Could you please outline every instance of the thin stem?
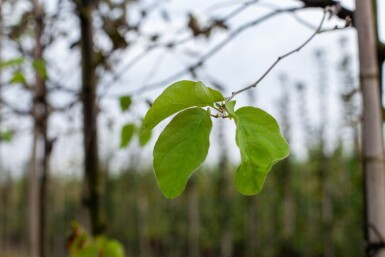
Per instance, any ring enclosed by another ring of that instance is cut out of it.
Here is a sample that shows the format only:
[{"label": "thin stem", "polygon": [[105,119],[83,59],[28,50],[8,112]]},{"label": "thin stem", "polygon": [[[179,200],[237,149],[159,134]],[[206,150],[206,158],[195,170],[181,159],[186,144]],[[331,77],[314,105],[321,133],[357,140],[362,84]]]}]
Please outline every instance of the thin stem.
[{"label": "thin stem", "polygon": [[276,61],[265,71],[259,79],[252,84],[242,89],[232,93],[232,95],[225,101],[227,102],[231,101],[235,96],[243,92],[256,87],[274,68],[281,60],[297,52],[298,52],[310,42],[315,36],[321,32],[323,23],[324,23],[328,10],[324,8],[324,11],[322,19],[319,25],[312,35],[303,43],[298,47],[283,55],[278,57]]}]

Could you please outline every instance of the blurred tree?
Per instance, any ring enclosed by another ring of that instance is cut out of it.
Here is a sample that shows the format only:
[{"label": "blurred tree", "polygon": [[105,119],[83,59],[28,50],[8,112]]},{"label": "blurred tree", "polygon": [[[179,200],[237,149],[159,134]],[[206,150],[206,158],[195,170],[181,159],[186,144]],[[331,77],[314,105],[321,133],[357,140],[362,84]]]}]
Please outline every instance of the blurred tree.
[{"label": "blurred tree", "polygon": [[375,26],[373,0],[360,1],[356,0],[356,5],[355,22],[358,34],[360,69],[361,88],[363,97],[363,120],[362,124],[363,128],[362,139],[363,149],[362,147],[363,169],[365,176],[366,216],[367,244],[367,249],[368,255],[375,254],[380,257],[385,256],[385,252],[383,238],[385,234],[385,177],[384,154],[382,121],[380,95],[379,75],[377,53],[377,44]]},{"label": "blurred tree", "polygon": [[82,89],[81,93],[83,106],[83,120],[84,140],[83,144],[84,160],[85,192],[83,201],[88,209],[91,225],[92,235],[99,235],[104,233],[106,228],[106,219],[102,202],[102,181],[101,172],[99,168],[98,143],[97,131],[97,111],[96,92],[97,87],[96,66],[97,68],[96,56],[94,52],[93,19],[94,8],[97,3],[89,0],[83,0],[79,1],[75,1],[80,22],[80,28],[81,36],[80,40],[82,67]]}]

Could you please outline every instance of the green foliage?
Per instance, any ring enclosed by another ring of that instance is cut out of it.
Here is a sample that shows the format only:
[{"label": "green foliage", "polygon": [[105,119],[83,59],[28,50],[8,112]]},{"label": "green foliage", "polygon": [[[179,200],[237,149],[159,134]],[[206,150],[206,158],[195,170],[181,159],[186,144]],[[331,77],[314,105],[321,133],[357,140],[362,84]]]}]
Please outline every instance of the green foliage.
[{"label": "green foliage", "polygon": [[224,99],[223,95],[219,92],[213,89],[206,87],[202,82],[186,81],[179,81],[169,86],[155,101],[145,116],[143,127],[142,126],[143,133],[145,133],[152,129],[160,122],[166,118],[184,109],[192,107],[198,107],[213,106],[215,102],[223,101]]},{"label": "green foliage", "polygon": [[22,84],[26,82],[26,79],[23,73],[19,70],[18,70],[14,72],[11,79],[10,79],[9,83],[14,84]]},{"label": "green foliage", "polygon": [[35,70],[39,75],[41,78],[45,80],[48,79],[48,73],[46,69],[46,66],[44,60],[38,59],[32,61],[32,65]]},{"label": "green foliage", "polygon": [[266,177],[274,163],[287,157],[290,152],[289,147],[284,137],[281,135],[278,124],[272,116],[260,109],[252,107],[244,107],[237,110],[234,114],[237,127],[236,132],[236,142],[241,152],[241,164],[237,171],[235,182],[237,188],[240,193],[247,195],[255,194],[261,191]]},{"label": "green foliage", "polygon": [[121,97],[120,98],[120,105],[121,109],[123,112],[128,110],[132,103],[132,101],[131,96],[123,96]]},{"label": "green foliage", "polygon": [[210,143],[209,138],[212,127],[212,122],[210,118],[210,113],[200,108],[191,108],[179,113],[162,132],[157,141],[154,150],[154,166],[155,174],[157,178],[158,184],[164,195],[169,198],[174,198],[181,194],[185,187],[188,179],[194,170],[198,168],[203,162],[207,155]]},{"label": "green foliage", "polygon": [[120,147],[122,148],[127,147],[131,140],[134,134],[135,129],[135,125],[133,124],[128,124],[124,125],[121,131],[121,140]]},{"label": "green foliage", "polygon": [[146,146],[149,141],[150,141],[152,136],[152,132],[151,131],[143,134],[139,132],[137,126],[134,124],[130,123],[123,126],[121,131],[120,148],[126,148],[131,142],[135,135],[136,136],[137,136],[139,141],[139,145],[142,147]]},{"label": "green foliage", "polygon": [[140,146],[144,147],[150,140],[152,135],[152,132],[151,131],[143,134],[141,132],[139,135],[139,140]]},{"label": "green foliage", "polygon": [[0,142],[11,142],[13,138],[13,132],[9,130],[2,130],[4,131],[0,131]]},{"label": "green foliage", "polygon": [[103,236],[100,236],[93,238],[77,223],[73,221],[71,234],[68,240],[68,249],[70,253],[70,257],[99,257],[103,256],[108,257],[125,257],[123,246],[119,242],[115,240],[109,239]]},{"label": "green foliage", "polygon": [[24,58],[23,58],[19,57],[21,58],[16,58],[1,62],[0,63],[0,69],[14,66],[18,66],[22,64],[23,64],[24,60]]},{"label": "green foliage", "polygon": [[[218,118],[227,118],[234,119],[237,126],[236,135],[236,143],[240,149],[242,162],[236,173],[235,183],[239,192],[246,195],[256,194],[261,191],[266,177],[273,164],[289,155],[289,146],[280,132],[279,126],[274,118],[260,109],[252,107],[244,107],[234,111],[235,101],[227,101],[220,92],[205,86],[202,82],[180,81],[169,86],[156,100],[145,116],[142,129],[144,135],[164,119],[180,111],[161,134],[156,143],[153,154],[154,158],[153,164],[158,184],[163,194],[168,198],[174,198],[182,193],[190,176],[203,162],[207,155],[210,143],[209,138],[212,127],[211,116]],[[206,110],[196,107],[205,107],[210,106],[218,114],[212,115],[210,109]]]}]

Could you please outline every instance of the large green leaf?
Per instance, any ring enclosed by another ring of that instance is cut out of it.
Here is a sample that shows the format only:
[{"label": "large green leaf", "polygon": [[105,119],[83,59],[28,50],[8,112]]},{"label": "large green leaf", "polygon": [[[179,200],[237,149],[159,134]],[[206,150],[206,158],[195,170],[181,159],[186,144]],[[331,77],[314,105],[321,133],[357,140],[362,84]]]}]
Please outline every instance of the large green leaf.
[{"label": "large green leaf", "polygon": [[209,147],[209,137],[212,127],[212,123],[209,112],[199,108],[192,108],[184,111],[175,116],[168,126],[163,131],[156,142],[153,154],[154,156],[154,169],[158,184],[164,195],[169,198],[174,198],[181,194],[185,187],[189,177],[201,164],[205,159],[207,155]]},{"label": "large green leaf", "polygon": [[220,92],[205,86],[202,82],[186,81],[179,81],[170,86],[155,100],[152,106],[147,113],[145,117],[142,129],[143,134],[147,132],[153,128],[160,122],[166,118],[184,109],[192,107],[197,107],[212,106],[216,102],[223,101],[224,97]]},{"label": "large green leaf", "polygon": [[237,117],[235,120],[237,126],[236,135],[236,142],[241,152],[241,164],[236,173],[235,183],[238,191],[243,194],[248,195],[256,194],[261,191],[265,181],[265,179],[271,168],[276,162],[283,159],[289,155],[290,150],[287,142],[280,132],[279,125],[273,117],[261,109],[252,107],[244,107],[237,110],[235,113]]}]

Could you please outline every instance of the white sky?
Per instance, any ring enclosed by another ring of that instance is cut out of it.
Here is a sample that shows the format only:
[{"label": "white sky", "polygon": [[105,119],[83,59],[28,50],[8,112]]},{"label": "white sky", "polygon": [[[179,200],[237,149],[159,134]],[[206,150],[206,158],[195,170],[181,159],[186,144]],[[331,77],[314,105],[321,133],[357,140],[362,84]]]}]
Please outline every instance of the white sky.
[{"label": "white sky", "polygon": [[[277,57],[297,47],[311,35],[312,31],[297,22],[291,15],[283,14],[241,34],[205,64],[205,72],[226,86],[226,95],[253,82],[274,62]],[[316,125],[319,121],[318,83],[316,79],[318,75],[314,52],[321,48],[325,50],[330,80],[328,87],[327,133],[331,143],[340,133],[337,129],[341,124],[339,113],[341,108],[338,99],[338,94],[341,90],[335,70],[342,53],[338,42],[341,37],[345,37],[349,40],[348,51],[357,57],[357,49],[354,29],[320,34],[300,52],[282,61],[255,90],[256,106],[264,109],[280,120],[277,104],[281,96],[281,86],[278,78],[280,74],[286,74],[293,89],[296,82],[304,82],[308,88],[308,108],[312,123]],[[154,90],[135,97],[135,102],[129,114],[121,114],[118,107],[117,95],[129,93],[147,83],[161,80],[178,71],[191,61],[191,57],[184,55],[185,50],[178,50],[176,54],[166,54],[156,50],[127,72],[119,82],[113,86],[102,103],[103,112],[100,118],[100,152],[104,159],[108,153],[112,153],[112,164],[115,168],[124,167],[133,160],[129,153],[136,147],[134,142],[128,149],[118,150],[120,130],[121,125],[129,121],[137,121],[144,115],[147,107],[143,102],[144,99],[154,99],[163,89]],[[80,132],[81,126],[81,111],[78,107],[71,115],[56,115],[50,120],[51,136],[59,137],[52,157],[53,173],[79,174],[82,161],[82,137],[80,133],[68,134],[71,129]],[[185,16],[190,11],[204,19],[207,15],[220,17],[230,12],[235,6],[221,9],[213,13],[205,13],[208,7],[224,1],[182,0],[167,1],[165,8],[171,13],[172,24],[164,24],[156,13],[146,22],[145,31],[166,33],[173,39],[176,33],[186,23]],[[63,77],[65,83],[75,85],[79,83],[80,70],[78,53],[68,51],[68,41],[58,43],[47,56],[53,61],[59,61],[58,65],[65,73]],[[26,133],[16,137],[12,143],[1,147],[3,163],[17,173],[27,164],[31,146],[31,135]],[[298,155],[303,154],[304,138],[300,130],[298,116],[296,110],[295,93],[292,89],[290,110],[293,121],[291,151]],[[235,18],[230,24],[230,28],[235,28],[270,11],[266,8],[256,5]],[[206,52],[227,36],[225,32],[215,34],[210,42],[202,39],[188,45],[184,49],[190,52]],[[322,11],[304,10],[298,15],[317,26],[322,16]],[[143,47],[139,45],[120,55],[126,64],[141,52]],[[151,164],[151,152],[155,141],[153,140],[141,153],[145,164]],[[262,2],[283,7],[296,5],[297,1],[283,0],[275,0]],[[213,162],[217,157],[218,144],[213,140],[207,163]],[[229,125],[227,138],[229,149],[235,149],[233,126]],[[379,0],[380,24],[385,24],[385,3]],[[249,104],[246,94],[237,98],[237,107]],[[69,101],[64,95],[56,95],[50,99],[56,103]],[[343,24],[335,18],[325,24],[325,28]],[[150,72],[159,59],[163,59],[155,76]],[[77,23],[74,19],[64,25],[70,29]],[[341,1],[345,6],[354,8],[353,1]],[[28,124],[26,121],[14,120],[11,125]],[[236,161],[239,157],[238,150],[230,150]],[[111,131],[106,128],[106,124],[111,121],[114,125]],[[385,39],[385,29],[381,27],[381,38]],[[110,77],[104,76],[101,84],[108,82]],[[71,32],[75,38],[78,33],[76,30]],[[216,137],[217,132],[214,128],[212,136]],[[71,122],[66,116],[73,116]],[[159,134],[160,130],[156,130],[155,135]],[[354,68],[357,70],[357,61]],[[161,127],[168,123],[163,122]]]}]

